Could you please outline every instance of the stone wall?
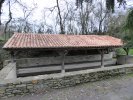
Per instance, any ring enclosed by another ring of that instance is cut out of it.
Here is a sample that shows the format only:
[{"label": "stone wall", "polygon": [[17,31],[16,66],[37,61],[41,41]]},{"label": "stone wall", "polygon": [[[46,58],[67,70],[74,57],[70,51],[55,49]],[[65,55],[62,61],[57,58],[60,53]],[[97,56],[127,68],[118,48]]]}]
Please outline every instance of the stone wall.
[{"label": "stone wall", "polygon": [[133,56],[131,55],[119,55],[117,58],[117,64],[133,64]]},{"label": "stone wall", "polygon": [[48,91],[50,89],[55,89],[72,86],[79,84],[88,82],[92,82],[96,81],[110,78],[116,76],[125,75],[123,74],[133,73],[133,64],[127,64],[129,65],[124,65],[114,66],[102,68],[86,70],[72,72],[68,72],[64,74],[59,73],[59,74],[42,75],[38,76],[30,77],[20,78],[9,80],[0,80],[0,97],[4,98],[13,96],[26,94],[29,93],[38,93]]}]

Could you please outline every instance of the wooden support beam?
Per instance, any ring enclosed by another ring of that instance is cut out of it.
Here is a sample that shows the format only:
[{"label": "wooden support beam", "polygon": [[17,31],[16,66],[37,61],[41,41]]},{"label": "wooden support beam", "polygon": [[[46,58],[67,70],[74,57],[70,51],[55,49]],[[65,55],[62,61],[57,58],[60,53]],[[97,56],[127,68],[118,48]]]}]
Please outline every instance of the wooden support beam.
[{"label": "wooden support beam", "polygon": [[62,55],[62,62],[61,69],[61,73],[65,73],[65,67],[64,63],[65,59],[65,55],[63,53]]},{"label": "wooden support beam", "polygon": [[108,53],[108,49],[100,49],[102,50],[98,50],[101,55],[101,66],[103,69],[104,65],[104,54],[107,53]]},{"label": "wooden support beam", "polygon": [[104,50],[101,50],[101,67],[104,67]]}]

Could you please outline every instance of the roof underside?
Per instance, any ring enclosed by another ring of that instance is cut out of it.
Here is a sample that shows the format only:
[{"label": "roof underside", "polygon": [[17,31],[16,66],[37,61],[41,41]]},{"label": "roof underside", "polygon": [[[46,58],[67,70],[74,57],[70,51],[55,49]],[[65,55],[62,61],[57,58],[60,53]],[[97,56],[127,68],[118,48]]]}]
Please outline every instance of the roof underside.
[{"label": "roof underside", "polygon": [[106,36],[90,35],[67,35],[51,34],[29,34],[19,33],[15,33],[7,42],[4,46],[3,48],[6,49],[36,49],[40,48],[42,49],[49,48],[47,49],[54,48],[85,48],[94,48],[111,47],[119,47],[123,45],[121,39],[115,38],[110,36]]}]

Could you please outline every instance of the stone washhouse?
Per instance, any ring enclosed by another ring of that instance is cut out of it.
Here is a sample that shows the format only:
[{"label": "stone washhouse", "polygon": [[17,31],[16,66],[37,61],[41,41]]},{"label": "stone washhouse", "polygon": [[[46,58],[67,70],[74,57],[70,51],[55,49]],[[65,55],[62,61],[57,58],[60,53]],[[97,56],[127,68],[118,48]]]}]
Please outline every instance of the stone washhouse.
[{"label": "stone washhouse", "polygon": [[6,43],[3,48],[8,51],[11,55],[10,59],[4,62],[4,68],[0,72],[0,98],[8,98],[13,96],[37,93],[49,91],[51,89],[56,89],[73,86],[84,83],[97,81],[111,78],[112,77],[120,76],[133,73],[133,64],[125,64],[119,65],[115,64],[118,63],[117,59],[113,57],[113,52],[115,48],[118,48],[123,46],[121,39],[115,38],[110,36],[94,35],[72,35],[50,34],[31,34],[15,33]]},{"label": "stone washhouse", "polygon": [[[117,61],[116,59],[113,59],[113,56],[112,51],[116,48],[123,46],[121,39],[120,39],[105,35],[104,36],[94,35],[71,35],[51,34],[30,34],[18,33],[14,33],[14,34],[7,42],[4,46],[3,49],[9,51],[11,55],[11,59],[5,63],[14,62],[16,62],[16,71],[17,77],[32,76],[48,74],[59,72],[57,73],[63,73],[71,71],[82,70],[84,70],[90,68],[104,67],[105,66],[115,65]],[[43,55],[39,58],[37,53],[36,56],[32,58],[28,57],[20,57],[23,55],[29,54],[32,55],[31,51],[32,52],[39,52],[39,55]],[[19,57],[17,56],[21,54],[21,56]]]}]

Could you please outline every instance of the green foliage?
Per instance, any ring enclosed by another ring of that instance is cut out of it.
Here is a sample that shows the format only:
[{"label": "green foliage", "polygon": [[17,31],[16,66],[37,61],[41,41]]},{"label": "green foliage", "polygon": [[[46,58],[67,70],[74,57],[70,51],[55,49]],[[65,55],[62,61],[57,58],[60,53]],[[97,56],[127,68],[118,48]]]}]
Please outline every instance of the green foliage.
[{"label": "green foliage", "polygon": [[133,34],[132,33],[128,34],[130,33],[125,33],[124,38],[123,36],[124,46],[123,48],[128,56],[129,52],[129,51],[132,47],[133,49],[133,37],[132,39]]},{"label": "green foliage", "polygon": [[127,17],[125,28],[127,30],[131,32],[133,31],[133,9],[131,9]]},{"label": "green foliage", "polygon": [[[131,9],[127,17],[126,22],[124,27],[124,31],[125,33],[123,37],[124,42],[125,44],[124,43],[124,48],[125,50],[132,48],[133,48],[133,9]],[[126,52],[127,52],[128,51],[126,51]]]},{"label": "green foliage", "polygon": [[132,38],[133,34],[132,33],[130,34],[126,34],[123,38],[123,39],[125,43],[125,45],[124,46],[128,48],[133,48],[133,36]]},{"label": "green foliage", "polygon": [[[116,54],[119,55],[126,55],[126,53],[124,49],[123,48],[120,48],[116,49]],[[133,49],[130,49],[129,51],[129,55],[133,55]]]},{"label": "green foliage", "polygon": [[120,48],[116,49],[116,54],[119,55],[126,55],[126,53],[124,49]]},{"label": "green foliage", "polygon": [[133,55],[133,49],[130,49],[129,54],[132,55]]}]

